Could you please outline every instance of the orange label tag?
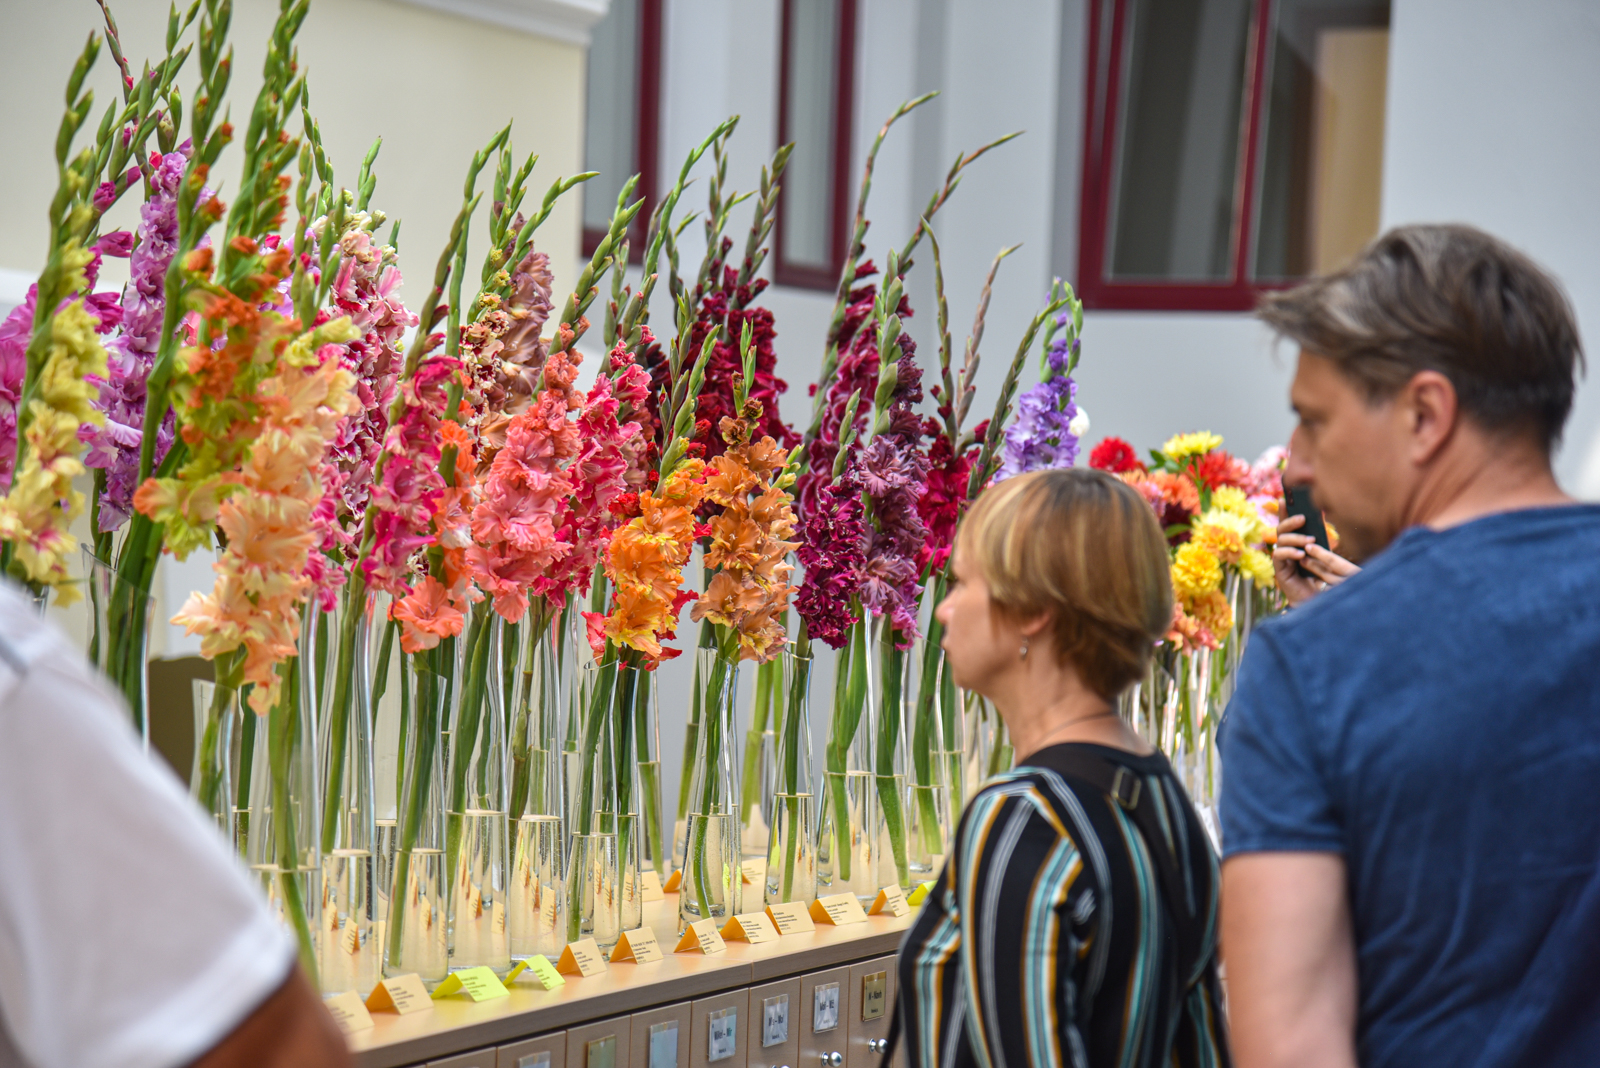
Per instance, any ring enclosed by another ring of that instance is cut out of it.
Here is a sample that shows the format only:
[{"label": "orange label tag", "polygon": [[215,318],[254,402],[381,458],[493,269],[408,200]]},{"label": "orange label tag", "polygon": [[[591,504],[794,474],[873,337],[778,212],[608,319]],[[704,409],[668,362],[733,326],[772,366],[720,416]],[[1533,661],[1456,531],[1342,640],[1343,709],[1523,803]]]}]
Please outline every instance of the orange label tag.
[{"label": "orange label tag", "polygon": [[700,952],[707,955],[724,952],[726,945],[716,926],[715,918],[707,918],[689,925],[675,949],[675,953],[692,952]]},{"label": "orange label tag", "polygon": [[383,980],[374,988],[365,1002],[367,1009],[378,1012],[391,1012],[402,1015],[425,1010],[431,1010],[432,1004],[425,985],[415,972]]},{"label": "orange label tag", "polygon": [[870,915],[887,915],[897,918],[910,914],[911,908],[900,885],[892,885],[881,888],[877,897],[869,911]]},{"label": "orange label tag", "polygon": [[729,919],[720,932],[725,939],[743,941],[753,944],[762,944],[775,941],[779,938],[778,930],[765,912],[738,914]]},{"label": "orange label tag", "polygon": [[606,960],[593,938],[589,938],[573,943],[569,943],[564,949],[556,967],[557,971],[562,974],[589,977],[603,973],[606,969]]},{"label": "orange label tag", "polygon": [[649,926],[644,926],[636,930],[622,933],[610,957],[611,962],[631,962],[641,964],[656,962],[664,958],[663,952],[653,931]]},{"label": "orange label tag", "polygon": [[831,925],[844,925],[866,921],[866,916],[857,897],[852,893],[847,892],[816,899],[811,905],[810,913],[815,923]]},{"label": "orange label tag", "polygon": [[682,883],[682,870],[675,870],[669,876],[663,888],[663,893],[674,893],[679,891]]},{"label": "orange label tag", "polygon": [[781,935],[814,932],[815,925],[805,902],[789,902],[768,906],[767,913]]}]

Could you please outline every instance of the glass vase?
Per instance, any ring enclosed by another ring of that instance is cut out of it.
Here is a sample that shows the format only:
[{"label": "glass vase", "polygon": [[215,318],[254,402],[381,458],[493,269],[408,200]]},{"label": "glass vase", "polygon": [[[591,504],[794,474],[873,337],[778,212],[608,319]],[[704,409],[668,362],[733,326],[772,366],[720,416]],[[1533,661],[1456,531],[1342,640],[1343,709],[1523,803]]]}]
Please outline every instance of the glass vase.
[{"label": "glass vase", "polygon": [[757,665],[745,730],[741,776],[740,830],[742,855],[747,859],[766,857],[769,843],[777,756],[777,726],[783,715],[786,688],[783,671],[786,660],[781,656]]},{"label": "glass vase", "polygon": [[323,698],[319,718],[322,786],[321,869],[318,936],[319,974],[323,993],[370,992],[381,972],[375,926],[379,918],[376,898],[377,856],[371,700],[372,674],[369,651],[376,602],[362,591],[346,589],[346,601],[337,612],[324,614],[320,628],[327,639],[318,643]]},{"label": "glass vase", "polygon": [[[317,882],[320,875],[318,765],[313,703],[307,690],[298,655],[279,664],[280,687],[279,698],[255,732],[252,760],[250,830],[245,861],[259,881],[271,910],[295,933],[300,944],[302,964],[315,983],[317,973],[314,931]],[[313,625],[308,614],[302,625],[302,640]]]},{"label": "glass vase", "polygon": [[874,617],[868,646],[867,731],[875,803],[872,813],[872,831],[869,841],[874,871],[873,897],[879,888],[891,885],[908,886],[910,882],[909,854],[907,841],[905,749],[904,744],[908,667],[907,651],[896,647],[896,632],[887,616]]},{"label": "glass vase", "polygon": [[447,869],[451,874],[449,897],[451,969],[486,966],[502,975],[511,969],[505,893],[509,882],[509,835],[503,690],[500,683],[505,674],[501,656],[504,621],[485,600],[472,608],[466,627],[465,657],[458,683],[450,738],[446,830]]},{"label": "glass vase", "polygon": [[155,602],[147,587],[131,582],[111,565],[93,556],[86,547],[83,552],[86,584],[89,590],[87,651],[89,660],[99,669],[125,701],[135,729],[145,750],[149,750],[148,695],[148,652]]},{"label": "glass vase", "polygon": [[906,819],[906,842],[909,879],[913,884],[935,879],[947,851],[952,809],[948,755],[950,748],[944,739],[944,722],[941,686],[945,675],[943,654],[931,633],[928,640],[916,643],[918,686],[913,700],[907,702],[909,719],[906,732],[910,746]]},{"label": "glass vase", "polygon": [[641,711],[651,700],[651,674],[642,667],[624,662],[619,664],[612,715],[612,780],[616,792],[615,815],[619,871],[618,924],[621,931],[633,930],[643,925],[643,882],[645,834],[642,816],[644,809],[641,768],[638,758],[637,736]]},{"label": "glass vase", "polygon": [[584,718],[577,802],[574,806],[567,867],[567,941],[592,937],[603,949],[615,944],[621,930],[622,871],[618,845],[618,797],[615,783],[616,749],[613,716],[618,671],[615,660],[585,667],[579,674],[586,676],[581,687],[588,694],[589,706]]},{"label": "glass vase", "polygon": [[814,900],[817,892],[817,866],[815,825],[816,803],[812,762],[812,740],[809,711],[809,690],[813,663],[808,644],[803,638],[801,647],[783,652],[786,687],[780,696],[777,755],[771,807],[771,829],[764,884],[764,900],[767,905]]},{"label": "glass vase", "polygon": [[566,943],[564,896],[565,842],[563,815],[560,715],[564,694],[556,640],[563,632],[559,611],[553,614],[539,601],[520,627],[524,638],[511,729],[512,778],[510,810],[513,816],[512,867],[507,902],[510,955],[516,960],[542,953],[553,960]]},{"label": "glass vase", "polygon": [[198,679],[192,682],[195,742],[190,781],[190,793],[226,836],[232,837],[234,824],[233,763],[232,749],[240,713],[239,697],[237,689]]},{"label": "glass vase", "polygon": [[742,911],[742,876],[738,821],[740,794],[736,757],[735,712],[739,662],[714,648],[697,650],[697,668],[702,681],[700,726],[697,736],[685,825],[684,869],[679,898],[679,929],[701,919],[715,918],[719,925],[729,917]]},{"label": "glass vase", "polygon": [[866,715],[869,666],[867,653],[868,624],[860,619],[850,629],[847,640],[836,656],[834,687],[816,836],[817,893],[818,897],[850,892],[863,899],[875,898],[878,887],[873,884],[874,873],[869,838],[875,799],[867,748]]},{"label": "glass vase", "polygon": [[410,713],[404,717],[400,741],[402,760],[391,887],[385,933],[384,973],[390,977],[415,972],[428,984],[435,985],[446,977],[449,965],[445,899],[445,859],[444,774],[442,736],[454,666],[454,638],[442,640],[436,648],[405,656],[400,679],[402,707]]},{"label": "glass vase", "polygon": [[633,745],[639,783],[638,802],[640,821],[640,851],[641,869],[653,869],[664,883],[671,867],[673,844],[663,822],[664,805],[661,771],[659,689],[655,672],[640,673],[633,708]]}]

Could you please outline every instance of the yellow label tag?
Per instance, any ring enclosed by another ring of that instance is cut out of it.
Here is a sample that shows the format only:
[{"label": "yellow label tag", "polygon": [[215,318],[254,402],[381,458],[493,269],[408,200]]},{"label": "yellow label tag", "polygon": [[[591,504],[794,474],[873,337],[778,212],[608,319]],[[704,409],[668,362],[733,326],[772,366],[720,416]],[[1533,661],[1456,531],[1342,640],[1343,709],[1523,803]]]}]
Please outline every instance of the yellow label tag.
[{"label": "yellow label tag", "polygon": [[725,951],[726,945],[718,929],[714,918],[706,918],[689,925],[675,949],[675,953],[698,952],[709,955]]},{"label": "yellow label tag", "polygon": [[358,927],[353,917],[349,917],[343,927],[340,938],[340,945],[344,952],[354,956],[359,951],[361,944]]},{"label": "yellow label tag", "polygon": [[452,972],[431,994],[434,999],[464,993],[476,1002],[508,996],[508,991],[488,966],[478,966]]},{"label": "yellow label tag", "polygon": [[663,888],[664,893],[673,893],[678,892],[681,886],[683,873],[680,869],[672,872],[669,876],[666,883]]},{"label": "yellow label tag", "polygon": [[407,974],[382,980],[371,992],[365,1004],[370,1011],[392,1012],[401,1015],[432,1009],[432,1004],[425,985],[417,973]]},{"label": "yellow label tag", "polygon": [[847,892],[816,899],[811,905],[810,914],[817,923],[832,925],[844,925],[866,921],[866,916],[856,895]]},{"label": "yellow label tag", "polygon": [[507,917],[505,905],[502,900],[495,900],[492,907],[492,916],[493,930],[496,935],[504,934],[506,929]]},{"label": "yellow label tag", "polygon": [[767,913],[781,935],[814,932],[815,926],[806,903],[797,901],[768,906]]},{"label": "yellow label tag", "polygon": [[664,959],[664,955],[652,928],[644,926],[636,930],[622,933],[610,957],[611,962],[631,962],[640,964],[651,963]]},{"label": "yellow label tag", "polygon": [[920,907],[932,892],[935,885],[935,881],[927,881],[917,885],[907,899],[909,904],[914,907]]},{"label": "yellow label tag", "polygon": [[371,1016],[357,993],[352,990],[326,999],[324,1003],[343,1033],[348,1034],[374,1027]]},{"label": "yellow label tag", "polygon": [[606,969],[606,960],[593,937],[566,945],[555,969],[562,974],[589,977],[603,973]]},{"label": "yellow label tag", "polygon": [[871,915],[887,915],[897,918],[909,915],[911,908],[900,885],[882,887],[870,911]]},{"label": "yellow label tag", "polygon": [[512,982],[525,973],[529,974],[547,991],[565,984],[566,980],[545,955],[535,955],[528,958],[518,961],[509,974],[506,983]]},{"label": "yellow label tag", "polygon": [[664,889],[659,874],[652,869],[648,869],[641,875],[642,900],[648,902],[664,900]]},{"label": "yellow label tag", "polygon": [[747,860],[742,863],[741,868],[742,880],[744,884],[757,884],[764,878],[765,870],[764,862],[760,860]]},{"label": "yellow label tag", "polygon": [[721,932],[725,939],[744,941],[753,944],[762,944],[778,940],[779,935],[778,930],[764,911],[737,915],[728,920]]}]

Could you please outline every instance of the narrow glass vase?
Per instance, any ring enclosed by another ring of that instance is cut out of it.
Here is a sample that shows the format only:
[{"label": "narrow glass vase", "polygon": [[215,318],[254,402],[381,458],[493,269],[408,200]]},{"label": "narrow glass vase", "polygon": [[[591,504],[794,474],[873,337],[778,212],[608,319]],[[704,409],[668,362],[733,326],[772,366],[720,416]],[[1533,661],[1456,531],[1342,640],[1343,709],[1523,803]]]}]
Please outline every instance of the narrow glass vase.
[{"label": "narrow glass vase", "polygon": [[697,649],[699,675],[704,687],[701,693],[701,715],[693,765],[686,822],[683,878],[679,895],[679,928],[709,917],[721,922],[742,910],[742,876],[738,813],[740,794],[736,758],[735,711],[739,662],[716,648]]},{"label": "narrow glass vase", "polygon": [[559,611],[541,618],[547,610],[539,602],[520,626],[525,639],[511,724],[512,779],[511,812],[514,816],[511,877],[507,898],[510,953],[514,960],[541,954],[553,960],[566,943],[564,896],[565,855],[559,715],[564,697],[556,639],[563,633]]},{"label": "narrow glass vase", "polygon": [[764,901],[768,905],[797,901],[808,902],[816,898],[817,874],[815,823],[816,802],[812,764],[812,741],[809,712],[809,689],[813,663],[808,642],[803,635],[799,647],[783,652],[786,689],[781,695],[775,779],[771,805],[771,830],[764,882]]},{"label": "narrow glass vase", "polygon": [[195,743],[190,782],[190,794],[227,837],[233,834],[233,747],[240,714],[239,695],[236,689],[203,680],[194,680],[192,687],[194,705]]},{"label": "narrow glass vase", "polygon": [[402,708],[408,710],[401,739],[402,767],[388,916],[386,921],[384,971],[389,977],[415,972],[431,986],[445,979],[449,966],[445,898],[445,837],[442,732],[454,670],[454,638],[442,641],[436,648],[405,656],[400,679]]}]

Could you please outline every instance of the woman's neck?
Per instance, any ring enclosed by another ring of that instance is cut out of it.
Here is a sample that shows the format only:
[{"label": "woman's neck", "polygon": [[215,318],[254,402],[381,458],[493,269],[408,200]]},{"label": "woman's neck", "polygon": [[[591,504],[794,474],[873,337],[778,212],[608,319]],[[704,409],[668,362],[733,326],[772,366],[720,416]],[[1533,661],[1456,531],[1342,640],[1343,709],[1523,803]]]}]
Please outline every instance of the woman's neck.
[{"label": "woman's neck", "polygon": [[1043,656],[1038,664],[1020,663],[991,698],[1006,724],[1018,762],[1045,747],[1066,742],[1090,742],[1141,754],[1152,752],[1151,746],[1121,720],[1112,704],[1088,688],[1070,665],[1045,664]]}]

